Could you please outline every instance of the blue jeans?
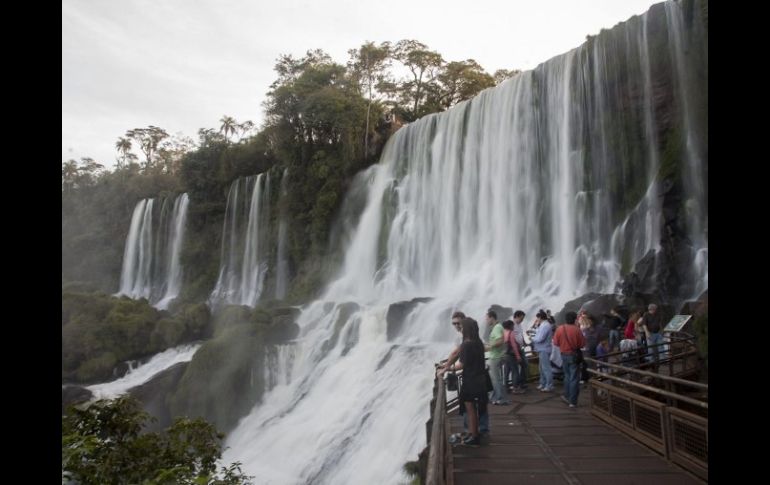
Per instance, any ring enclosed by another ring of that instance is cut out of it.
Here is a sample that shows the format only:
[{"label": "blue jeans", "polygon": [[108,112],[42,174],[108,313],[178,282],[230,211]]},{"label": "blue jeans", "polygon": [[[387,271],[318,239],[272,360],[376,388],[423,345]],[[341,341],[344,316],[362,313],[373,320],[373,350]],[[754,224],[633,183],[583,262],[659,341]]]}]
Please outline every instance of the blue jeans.
[{"label": "blue jeans", "polygon": [[652,355],[653,360],[656,365],[659,361],[659,355],[660,347],[654,345],[661,344],[663,341],[662,335],[659,333],[650,333],[647,343]]},{"label": "blue jeans", "polygon": [[579,390],[579,380],[578,367],[575,361],[575,355],[562,354],[564,378],[564,397],[568,400],[570,404],[577,405]]},{"label": "blue jeans", "polygon": [[502,365],[503,361],[502,357],[495,359],[489,358],[489,371],[493,387],[492,394],[490,400],[491,402],[498,401],[504,401],[506,397],[505,389],[503,379],[503,374]]},{"label": "blue jeans", "polygon": [[526,355],[523,348],[520,348],[521,361],[519,363],[519,371],[515,381],[514,382],[514,386],[522,389],[527,386],[528,368],[528,363]]},{"label": "blue jeans", "polygon": [[610,352],[612,352],[615,348],[619,346],[620,337],[620,333],[619,330],[615,329],[616,330],[609,330],[609,344]]},{"label": "blue jeans", "polygon": [[553,385],[552,369],[550,359],[550,351],[538,351],[539,359],[539,374],[540,372],[539,383],[541,388],[551,390]]},{"label": "blue jeans", "polygon": [[[517,385],[519,372],[519,367],[517,362],[514,356],[505,353],[504,359],[506,371],[506,379],[510,373],[511,379],[510,383],[513,387]],[[506,385],[508,384],[506,381]]]}]

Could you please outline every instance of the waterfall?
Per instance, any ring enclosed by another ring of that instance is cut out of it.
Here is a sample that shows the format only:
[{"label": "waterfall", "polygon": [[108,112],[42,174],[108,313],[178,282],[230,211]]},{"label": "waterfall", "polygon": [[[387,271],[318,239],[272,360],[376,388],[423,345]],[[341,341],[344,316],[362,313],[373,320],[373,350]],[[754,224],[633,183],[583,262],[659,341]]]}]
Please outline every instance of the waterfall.
[{"label": "waterfall", "polygon": [[168,349],[153,356],[148,362],[135,368],[132,367],[124,377],[110,382],[92,385],[87,387],[93,394],[93,399],[111,399],[126,393],[128,390],[145,383],[152,379],[156,375],[161,372],[180,362],[189,362],[202,344],[196,343],[194,344],[186,344],[176,347]]},{"label": "waterfall", "polygon": [[187,210],[189,203],[189,196],[185,193],[175,199],[172,219],[170,239],[167,256],[169,262],[166,277],[166,290],[164,296],[158,303],[158,308],[163,309],[167,308],[170,302],[179,295],[181,289],[182,277],[182,268],[180,262],[180,255],[186,224]]},{"label": "waterfall", "polygon": [[181,287],[183,271],[180,262],[180,254],[183,243],[189,200],[187,193],[183,193],[173,198],[165,197],[140,200],[135,207],[126,241],[118,295],[123,295],[133,298],[146,298],[152,305],[164,310],[172,300],[178,296]]},{"label": "waterfall", "polygon": [[269,266],[270,245],[268,244],[270,232],[270,176],[268,172],[254,176],[239,178],[232,183],[228,194],[223,236],[219,277],[210,299],[213,304],[222,303],[255,306],[261,297]]},{"label": "waterfall", "polygon": [[[260,483],[397,483],[405,481],[401,467],[425,446],[425,427],[431,395],[433,363],[449,354],[455,334],[448,320],[453,310],[461,310],[481,322],[485,311],[494,303],[525,310],[527,327],[539,307],[558,311],[565,302],[588,291],[609,291],[643,254],[660,249],[663,219],[660,184],[662,176],[679,170],[683,179],[700,177],[707,166],[705,122],[686,113],[705,98],[705,87],[696,75],[706,69],[698,1],[688,3],[693,11],[683,16],[681,3],[656,4],[646,13],[593,37],[579,47],[516,76],[443,113],[427,116],[397,131],[388,141],[378,164],[355,182],[365,184],[365,204],[351,233],[335,240],[347,243],[343,267],[322,298],[305,307],[297,320],[301,330],[292,354],[280,368],[291,367],[289,381],[270,390],[228,437],[224,460],[241,461],[245,472],[257,476]],[[687,236],[695,243],[692,265],[701,270],[695,277],[707,285],[707,242],[704,224],[693,220],[705,216],[705,191],[695,182],[684,182],[683,191],[689,202],[686,223]]]},{"label": "waterfall", "polygon": [[288,168],[284,170],[280,187],[279,212],[278,237],[277,244],[276,267],[275,298],[279,300],[283,299],[286,295],[288,280],[288,263],[286,255],[287,231],[287,214],[286,199],[288,192],[287,183],[288,185]]}]

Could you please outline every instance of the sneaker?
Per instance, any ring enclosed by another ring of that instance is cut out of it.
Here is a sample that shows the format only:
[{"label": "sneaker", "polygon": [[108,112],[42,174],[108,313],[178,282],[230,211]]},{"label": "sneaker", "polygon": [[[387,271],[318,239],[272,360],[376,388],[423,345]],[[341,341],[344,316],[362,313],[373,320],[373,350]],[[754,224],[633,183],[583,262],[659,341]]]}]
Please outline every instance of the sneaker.
[{"label": "sneaker", "polygon": [[516,390],[512,391],[512,394],[524,394],[525,392],[525,390],[521,389],[514,389]]},{"label": "sneaker", "polygon": [[574,404],[569,404],[569,408],[576,408],[576,405]]},{"label": "sneaker", "polygon": [[543,388],[543,386],[539,385],[537,386],[537,390],[542,390]]},{"label": "sneaker", "polygon": [[549,392],[552,390],[549,388],[539,388],[540,392]]},{"label": "sneaker", "polygon": [[480,446],[481,442],[480,441],[480,436],[476,436],[475,438],[469,436],[462,441],[462,444],[466,446],[476,447]]},{"label": "sneaker", "polygon": [[563,395],[560,396],[560,397],[562,401],[566,403],[566,404],[570,404],[569,400]]}]

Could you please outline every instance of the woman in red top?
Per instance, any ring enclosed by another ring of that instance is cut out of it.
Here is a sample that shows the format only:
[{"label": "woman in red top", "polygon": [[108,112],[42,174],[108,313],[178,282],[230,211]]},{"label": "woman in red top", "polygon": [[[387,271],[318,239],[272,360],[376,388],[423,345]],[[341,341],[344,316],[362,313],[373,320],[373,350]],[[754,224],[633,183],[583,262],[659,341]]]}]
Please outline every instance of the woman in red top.
[{"label": "woman in red top", "polygon": [[629,315],[629,319],[625,328],[624,335],[625,339],[635,339],[635,330],[636,322],[639,317],[639,311],[634,311]]}]

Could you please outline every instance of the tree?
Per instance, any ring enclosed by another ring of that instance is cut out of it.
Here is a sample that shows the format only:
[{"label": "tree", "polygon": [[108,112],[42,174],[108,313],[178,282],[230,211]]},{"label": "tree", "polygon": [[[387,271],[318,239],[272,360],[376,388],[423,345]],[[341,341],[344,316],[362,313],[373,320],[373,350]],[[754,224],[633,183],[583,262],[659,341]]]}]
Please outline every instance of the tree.
[{"label": "tree", "polygon": [[169,135],[164,129],[151,125],[146,128],[136,128],[126,132],[126,137],[135,140],[145,156],[145,171],[151,169],[154,165],[156,152],[161,141],[169,137]]},{"label": "tree", "polygon": [[385,42],[377,46],[372,42],[367,42],[357,49],[352,49],[348,51],[351,59],[348,65],[352,72],[352,74],[359,82],[363,92],[367,92],[368,96],[364,142],[364,152],[365,156],[369,155],[368,143],[370,132],[370,126],[371,108],[373,100],[373,92],[376,85],[384,80],[385,74],[385,70],[391,65],[390,48],[390,42]]},{"label": "tree", "polygon": [[139,401],[129,395],[113,400],[99,400],[82,409],[70,407],[66,415],[62,417],[62,474],[64,478],[86,484],[132,484],[137,483],[159,485],[169,483],[191,485],[249,485],[251,477],[243,475],[237,462],[216,472],[216,465],[221,456],[221,442],[224,436],[210,424],[201,419],[177,418],[171,426],[161,433],[142,433],[143,426],[151,419],[147,413],[141,410]]},{"label": "tree", "polygon": [[79,171],[76,160],[71,159],[66,162],[62,162],[62,191],[68,192],[75,188]]},{"label": "tree", "polygon": [[254,124],[251,120],[246,120],[246,121],[238,125],[237,127],[240,132],[240,137],[239,142],[242,141],[246,134],[254,128]]},{"label": "tree", "polygon": [[220,120],[222,124],[220,128],[220,133],[224,134],[226,140],[229,141],[229,135],[235,133],[238,126],[238,124],[234,118],[229,116],[224,115]]},{"label": "tree", "polygon": [[516,69],[511,70],[503,69],[499,69],[494,72],[493,77],[496,84],[499,84],[507,79],[512,77],[521,73],[523,71]]},{"label": "tree", "polygon": [[117,163],[117,168],[120,169],[124,167],[127,163],[130,157],[137,158],[131,152],[132,144],[130,139],[123,137],[119,137],[115,145],[116,149],[122,158],[122,164],[120,159],[116,159]]},{"label": "tree", "polygon": [[418,110],[420,103],[425,95],[426,86],[432,84],[438,72],[444,61],[439,53],[429,50],[427,46],[415,40],[400,40],[396,45],[394,57],[407,67],[412,75],[412,79],[401,84],[402,101],[412,105],[411,114],[412,119],[416,119],[421,114]]},{"label": "tree", "polygon": [[441,109],[447,109],[460,102],[471,98],[484,89],[494,86],[495,82],[492,76],[485,72],[481,66],[473,59],[469,59],[465,61],[447,63],[437,77],[439,88],[437,91],[438,98],[436,101]]},{"label": "tree", "polygon": [[158,159],[165,172],[170,174],[174,174],[178,171],[182,159],[186,153],[188,153],[196,148],[195,142],[190,138],[178,132],[177,134],[164,141],[158,150]]}]

